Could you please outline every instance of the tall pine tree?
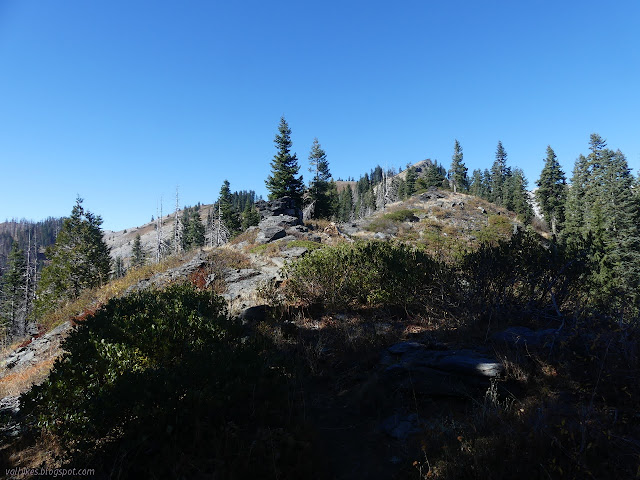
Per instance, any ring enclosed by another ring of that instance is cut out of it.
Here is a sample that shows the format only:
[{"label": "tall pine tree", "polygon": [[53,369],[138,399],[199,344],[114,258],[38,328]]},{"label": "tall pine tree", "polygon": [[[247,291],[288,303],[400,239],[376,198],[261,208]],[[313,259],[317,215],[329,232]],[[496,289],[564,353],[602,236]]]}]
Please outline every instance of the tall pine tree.
[{"label": "tall pine tree", "polygon": [[329,165],[325,151],[321,147],[317,138],[314,138],[311,150],[308,158],[310,165],[309,171],[313,174],[313,178],[309,187],[309,194],[312,202],[314,202],[314,218],[328,218],[331,213],[331,202],[328,193],[331,176],[329,169]]},{"label": "tall pine tree", "polygon": [[506,162],[507,162],[507,154],[500,140],[496,148],[495,160],[491,168],[490,177],[490,195],[489,200],[499,205],[503,205],[503,186],[508,174]]},{"label": "tall pine tree", "polygon": [[536,183],[538,187],[535,193],[536,200],[540,206],[542,213],[554,236],[557,236],[564,222],[567,193],[566,177],[551,146],[547,146],[547,156],[540,177]]},{"label": "tall pine tree", "polygon": [[304,186],[302,176],[297,177],[299,170],[297,158],[295,153],[291,154],[292,141],[291,140],[291,131],[284,117],[282,115],[274,142],[278,150],[271,163],[272,173],[265,182],[269,193],[268,198],[272,200],[288,196],[294,199],[298,206],[302,207],[302,198]]},{"label": "tall pine tree", "polygon": [[452,157],[452,162],[450,172],[451,183],[454,193],[459,191],[464,192],[468,191],[469,185],[467,174],[468,170],[463,161],[463,156],[462,147],[456,138],[454,145],[454,153]]}]

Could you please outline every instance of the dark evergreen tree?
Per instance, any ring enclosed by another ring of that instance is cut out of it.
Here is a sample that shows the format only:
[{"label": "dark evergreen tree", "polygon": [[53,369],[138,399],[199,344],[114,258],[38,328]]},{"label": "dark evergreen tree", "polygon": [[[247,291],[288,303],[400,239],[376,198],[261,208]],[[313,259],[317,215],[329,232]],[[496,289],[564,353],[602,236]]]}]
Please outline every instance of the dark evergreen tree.
[{"label": "dark evergreen tree", "polygon": [[251,204],[247,202],[245,209],[242,214],[241,227],[243,231],[251,226],[255,226],[259,224],[260,220],[260,215],[256,208]]},{"label": "dark evergreen tree", "polygon": [[567,201],[565,227],[562,236],[571,252],[577,252],[587,247],[591,268],[590,280],[592,285],[591,296],[593,300],[618,312],[632,311],[632,315],[637,315],[640,308],[640,300],[638,292],[640,280],[640,211],[638,199],[633,190],[634,180],[623,152],[608,149],[604,140],[597,133],[590,136],[590,154],[586,157],[581,155],[576,162]]},{"label": "dark evergreen tree", "polygon": [[353,203],[353,193],[350,185],[346,184],[344,189],[340,192],[339,197],[337,217],[338,220],[344,222],[350,221],[352,218],[354,206]]},{"label": "dark evergreen tree", "polygon": [[141,238],[140,234],[137,234],[134,240],[131,256],[131,266],[135,268],[143,266],[146,262],[146,253],[142,245]]},{"label": "dark evergreen tree", "polygon": [[233,200],[230,188],[230,184],[228,180],[225,180],[222,185],[220,191],[218,201],[221,213],[223,223],[230,233],[232,235],[236,234],[240,229],[240,219],[238,214],[233,207]]},{"label": "dark evergreen tree", "polygon": [[310,167],[309,169],[313,176],[309,189],[310,201],[315,203],[313,218],[328,218],[331,214],[331,203],[328,195],[329,181],[331,177],[329,166],[325,151],[321,147],[316,137],[314,140],[309,156]]},{"label": "dark evergreen tree", "polygon": [[5,332],[14,335],[22,335],[26,333],[25,283],[27,271],[27,265],[24,253],[18,246],[18,242],[14,242],[8,257],[8,262],[6,270],[3,276],[2,295],[2,308],[0,311],[0,332],[4,326]]},{"label": "dark evergreen tree", "polygon": [[507,154],[500,140],[498,143],[494,162],[491,169],[491,184],[489,200],[499,205],[503,205],[503,186],[508,173],[506,162],[507,162]]},{"label": "dark evergreen tree", "polygon": [[554,236],[556,236],[561,229],[564,222],[564,213],[567,195],[566,177],[551,146],[547,146],[547,156],[540,177],[536,183],[538,187],[535,193],[536,200],[540,206],[542,213]]},{"label": "dark evergreen tree", "polygon": [[424,184],[426,188],[430,187],[434,187],[441,188],[444,180],[445,180],[446,170],[435,162],[427,168],[426,174],[424,178]]},{"label": "dark evergreen tree", "polygon": [[37,295],[36,307],[39,312],[43,312],[55,306],[58,301],[77,298],[83,290],[100,286],[107,281],[111,270],[109,248],[104,241],[101,228],[102,218],[82,208],[82,199],[78,197],[70,217],[65,219],[54,245],[47,248],[47,256],[50,260],[48,265],[43,268]]},{"label": "dark evergreen tree", "polygon": [[302,206],[302,197],[304,186],[302,176],[298,177],[299,167],[296,154],[291,154],[291,150],[292,142],[290,137],[291,131],[283,115],[278,128],[279,132],[276,136],[274,142],[278,150],[271,163],[272,174],[265,181],[269,194],[269,199],[272,200],[286,196],[293,198],[298,206]]},{"label": "dark evergreen tree", "polygon": [[463,156],[462,147],[456,138],[454,146],[454,153],[452,157],[452,161],[450,173],[451,184],[454,192],[467,192],[469,187],[469,183],[467,175],[468,170],[463,161]]},{"label": "dark evergreen tree", "polygon": [[408,164],[406,171],[405,183],[406,181],[405,190],[406,197],[410,197],[417,191],[416,184],[418,177],[417,173],[416,168]]},{"label": "dark evergreen tree", "polygon": [[204,246],[205,238],[205,226],[200,217],[199,209],[190,209],[189,220],[185,229],[185,233],[184,237],[186,240],[187,248],[185,249]]},{"label": "dark evergreen tree", "polygon": [[533,210],[529,198],[528,187],[528,183],[523,171],[519,168],[515,168],[506,179],[503,189],[505,193],[504,195],[506,208],[513,211],[519,215],[523,222],[529,224],[533,216]]}]

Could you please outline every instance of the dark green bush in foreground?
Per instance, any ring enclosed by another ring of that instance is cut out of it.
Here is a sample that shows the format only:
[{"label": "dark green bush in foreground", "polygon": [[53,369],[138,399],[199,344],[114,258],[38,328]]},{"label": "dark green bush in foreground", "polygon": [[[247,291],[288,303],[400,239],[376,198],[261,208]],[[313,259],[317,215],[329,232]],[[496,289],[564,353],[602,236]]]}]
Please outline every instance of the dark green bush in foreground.
[{"label": "dark green bush in foreground", "polygon": [[[119,469],[127,477],[155,471],[158,479],[214,471],[221,478],[266,468],[271,476],[280,468],[280,461],[295,465],[294,453],[296,443],[289,438],[280,438],[275,433],[289,412],[282,412],[287,402],[282,369],[269,364],[256,340],[243,339],[240,328],[226,318],[223,300],[206,292],[199,292],[188,286],[176,286],[163,291],[145,291],[111,301],[83,323],[69,336],[64,345],[67,354],[56,362],[54,370],[46,381],[25,396],[25,411],[37,421],[37,425],[58,436],[73,459],[92,453],[111,469],[110,455],[130,459],[130,464],[122,460]],[[280,451],[279,464],[259,458],[263,442]],[[132,459],[137,455],[144,455],[144,460]],[[279,442],[287,442],[287,450]]]}]

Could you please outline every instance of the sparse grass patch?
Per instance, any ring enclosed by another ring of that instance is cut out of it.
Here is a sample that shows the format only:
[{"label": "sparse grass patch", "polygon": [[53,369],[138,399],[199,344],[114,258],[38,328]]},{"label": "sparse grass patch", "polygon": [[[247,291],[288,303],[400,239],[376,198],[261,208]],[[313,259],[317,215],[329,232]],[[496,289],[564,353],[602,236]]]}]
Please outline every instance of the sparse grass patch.
[{"label": "sparse grass patch", "polygon": [[249,244],[254,244],[259,232],[258,228],[252,228],[246,230],[242,233],[233,238],[229,244],[236,245],[243,242],[247,242]]},{"label": "sparse grass patch", "polygon": [[247,255],[237,250],[230,248],[221,247],[211,251],[208,257],[209,261],[224,268],[239,269],[251,268],[251,261]]},{"label": "sparse grass patch", "polygon": [[374,220],[366,227],[366,231],[378,232],[395,235],[398,231],[398,222],[392,220],[387,218],[382,217]]},{"label": "sparse grass patch", "polygon": [[287,244],[287,248],[300,247],[306,248],[309,252],[325,247],[321,243],[305,240],[298,239],[290,242]]},{"label": "sparse grass patch", "polygon": [[281,255],[281,242],[276,241],[255,246],[248,251],[251,253],[256,254],[268,257],[273,257]]},{"label": "sparse grass patch", "polygon": [[420,210],[414,209],[400,209],[383,215],[383,218],[396,222],[402,222],[409,221],[414,222],[420,220],[414,214]]}]

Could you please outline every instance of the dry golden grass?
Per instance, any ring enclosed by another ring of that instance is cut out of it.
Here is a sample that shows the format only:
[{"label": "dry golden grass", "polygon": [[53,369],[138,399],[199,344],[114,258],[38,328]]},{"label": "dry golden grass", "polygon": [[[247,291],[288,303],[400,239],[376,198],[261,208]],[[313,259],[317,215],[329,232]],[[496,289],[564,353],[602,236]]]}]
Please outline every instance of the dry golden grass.
[{"label": "dry golden grass", "polygon": [[41,383],[48,375],[57,357],[56,355],[51,355],[28,368],[12,373],[0,378],[0,398],[7,396],[17,396],[29,390],[33,385]]},{"label": "dry golden grass", "polygon": [[259,232],[256,228],[251,230],[248,230],[233,238],[230,242],[231,245],[235,245],[239,244],[243,242],[247,242],[249,244],[254,244],[256,239]]},{"label": "dry golden grass", "polygon": [[306,226],[311,229],[318,231],[324,231],[324,229],[328,227],[333,223],[329,220],[325,219],[316,219],[305,222],[305,226]]}]

